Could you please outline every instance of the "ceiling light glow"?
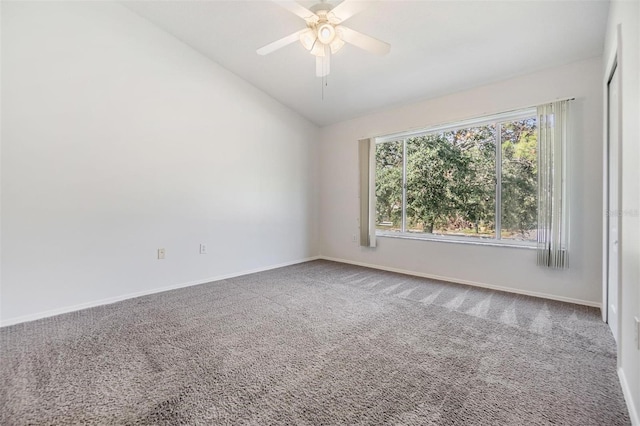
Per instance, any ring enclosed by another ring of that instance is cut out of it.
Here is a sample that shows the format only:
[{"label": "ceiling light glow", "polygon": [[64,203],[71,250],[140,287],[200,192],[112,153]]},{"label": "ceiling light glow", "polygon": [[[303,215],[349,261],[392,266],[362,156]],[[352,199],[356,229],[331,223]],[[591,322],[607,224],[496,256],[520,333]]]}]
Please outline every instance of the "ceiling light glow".
[{"label": "ceiling light glow", "polygon": [[335,31],[334,27],[330,24],[325,23],[318,28],[318,39],[321,43],[326,44],[330,44],[335,37]]}]

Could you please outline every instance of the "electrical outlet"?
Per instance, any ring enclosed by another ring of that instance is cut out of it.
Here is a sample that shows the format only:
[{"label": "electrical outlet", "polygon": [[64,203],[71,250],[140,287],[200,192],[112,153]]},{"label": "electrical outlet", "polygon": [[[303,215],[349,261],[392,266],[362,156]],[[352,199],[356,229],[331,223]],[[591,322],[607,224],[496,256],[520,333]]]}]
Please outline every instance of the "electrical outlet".
[{"label": "electrical outlet", "polygon": [[200,254],[207,254],[207,245],[205,244],[200,244]]},{"label": "electrical outlet", "polygon": [[353,243],[357,243],[358,239],[357,240],[357,236],[358,235],[354,234],[352,236],[352,241]]},{"label": "electrical outlet", "polygon": [[165,249],[163,248],[159,248],[157,251],[157,258],[160,260],[165,259]]}]

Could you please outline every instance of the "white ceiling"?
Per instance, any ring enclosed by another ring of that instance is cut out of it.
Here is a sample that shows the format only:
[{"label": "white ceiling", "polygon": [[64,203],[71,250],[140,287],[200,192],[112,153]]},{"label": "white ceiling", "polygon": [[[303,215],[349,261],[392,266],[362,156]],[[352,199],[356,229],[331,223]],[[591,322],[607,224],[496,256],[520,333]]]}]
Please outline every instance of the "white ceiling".
[{"label": "white ceiling", "polygon": [[[323,91],[322,79],[315,77],[315,59],[297,42],[267,56],[258,56],[255,49],[305,27],[304,21],[270,1],[182,1],[143,1],[125,2],[126,6],[177,37],[197,50],[320,126],[337,122],[396,105],[439,96],[537,70],[596,56],[602,54],[608,9],[608,1],[543,1],[408,1],[404,0],[370,1],[367,9],[347,21],[347,26],[390,43],[392,47],[388,55],[380,57],[348,45],[332,57],[330,74]],[[315,5],[315,1],[300,1],[306,8]]]}]

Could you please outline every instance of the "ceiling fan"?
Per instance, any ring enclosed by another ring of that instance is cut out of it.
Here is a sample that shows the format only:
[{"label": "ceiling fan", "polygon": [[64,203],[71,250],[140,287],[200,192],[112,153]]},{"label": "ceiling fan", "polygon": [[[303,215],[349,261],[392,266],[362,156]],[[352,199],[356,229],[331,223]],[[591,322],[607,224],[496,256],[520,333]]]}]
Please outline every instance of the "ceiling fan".
[{"label": "ceiling fan", "polygon": [[389,44],[343,26],[342,23],[366,7],[367,3],[359,0],[345,0],[335,7],[323,1],[309,9],[292,0],[274,2],[305,20],[307,28],[296,32],[256,50],[259,55],[266,55],[299,40],[304,48],[316,57],[316,76],[321,77],[328,75],[330,70],[330,56],[335,53],[347,43],[367,51],[380,55],[387,54],[390,50]]}]

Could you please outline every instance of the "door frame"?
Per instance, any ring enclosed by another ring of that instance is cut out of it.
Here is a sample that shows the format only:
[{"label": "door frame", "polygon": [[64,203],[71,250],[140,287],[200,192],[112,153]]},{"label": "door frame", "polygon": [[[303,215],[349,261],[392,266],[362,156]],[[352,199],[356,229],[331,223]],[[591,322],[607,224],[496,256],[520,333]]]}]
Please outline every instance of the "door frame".
[{"label": "door frame", "polygon": [[[622,72],[620,52],[622,51],[621,44],[621,25],[617,25],[615,49],[606,63],[603,85],[603,97],[604,103],[603,114],[604,118],[603,139],[603,223],[602,289],[603,293],[601,312],[603,321],[608,322],[609,313],[608,287],[609,265],[609,177],[609,129],[610,125],[609,118],[609,84],[617,70],[618,88],[618,118],[617,122],[618,130],[618,151],[619,163],[618,172],[615,177],[618,181],[618,198],[617,215],[621,211],[622,197],[622,142]],[[618,326],[616,339],[618,348],[618,366],[620,361],[619,349],[620,343],[621,317],[621,282],[622,278],[621,257],[619,255],[617,264],[618,274],[618,279],[617,322]],[[622,220],[618,222],[618,235],[622,236]],[[619,237],[618,253],[622,253],[622,241]]]}]

